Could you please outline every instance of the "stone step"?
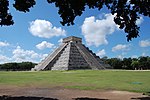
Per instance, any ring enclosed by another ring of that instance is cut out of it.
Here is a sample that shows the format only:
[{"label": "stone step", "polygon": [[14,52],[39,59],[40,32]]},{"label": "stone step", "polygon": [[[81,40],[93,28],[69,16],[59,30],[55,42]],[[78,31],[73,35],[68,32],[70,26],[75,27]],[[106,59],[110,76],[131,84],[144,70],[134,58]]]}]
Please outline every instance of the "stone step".
[{"label": "stone step", "polygon": [[81,53],[88,63],[92,68],[93,69],[97,70],[100,69],[106,69],[101,65],[100,64],[92,53],[90,52],[89,51],[86,47],[85,49],[85,46],[81,44],[76,44],[76,45],[80,52]]}]

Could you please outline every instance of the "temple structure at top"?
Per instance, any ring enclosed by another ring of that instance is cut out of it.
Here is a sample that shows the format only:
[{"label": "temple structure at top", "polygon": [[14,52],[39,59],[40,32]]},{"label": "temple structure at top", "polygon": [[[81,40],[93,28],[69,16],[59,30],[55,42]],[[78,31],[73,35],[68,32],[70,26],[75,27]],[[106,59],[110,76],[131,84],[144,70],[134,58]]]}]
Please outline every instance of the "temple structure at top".
[{"label": "temple structure at top", "polygon": [[46,58],[33,68],[31,69],[34,70],[38,71],[41,70],[76,70],[85,69],[100,70],[104,69],[111,68],[110,65],[106,64],[94,53],[87,47],[83,44],[82,43],[82,39],[78,37],[73,36],[69,36],[71,37],[64,38],[62,44],[53,52],[46,57]]}]

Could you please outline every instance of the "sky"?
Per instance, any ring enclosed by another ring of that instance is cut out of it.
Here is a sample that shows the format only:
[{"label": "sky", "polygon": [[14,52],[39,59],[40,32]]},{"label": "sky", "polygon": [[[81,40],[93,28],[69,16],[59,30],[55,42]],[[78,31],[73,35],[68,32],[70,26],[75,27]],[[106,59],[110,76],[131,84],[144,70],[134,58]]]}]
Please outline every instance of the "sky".
[{"label": "sky", "polygon": [[127,42],[126,33],[122,30],[119,29],[117,25],[113,21],[113,17],[108,10],[104,8],[99,11],[96,9],[90,9],[86,8],[85,12],[80,17],[76,17],[75,21],[75,25],[71,26],[62,26],[60,23],[61,19],[58,13],[58,8],[56,8],[54,4],[49,4],[43,0],[37,0],[35,7],[31,8],[29,13],[25,13],[17,11],[12,7],[13,1],[11,0],[9,12],[13,15],[14,25],[10,26],[4,26],[0,27],[0,63],[17,62],[21,62],[28,61],[38,63],[43,59],[49,54],[53,52],[61,43],[63,38],[70,36],[74,36],[81,37],[84,44],[92,50],[98,56],[103,57],[107,56],[109,58],[120,58],[120,59],[129,57],[136,58],[140,56],[150,56],[150,18],[141,16],[137,23],[140,27],[140,37],[136,38],[129,42]]}]

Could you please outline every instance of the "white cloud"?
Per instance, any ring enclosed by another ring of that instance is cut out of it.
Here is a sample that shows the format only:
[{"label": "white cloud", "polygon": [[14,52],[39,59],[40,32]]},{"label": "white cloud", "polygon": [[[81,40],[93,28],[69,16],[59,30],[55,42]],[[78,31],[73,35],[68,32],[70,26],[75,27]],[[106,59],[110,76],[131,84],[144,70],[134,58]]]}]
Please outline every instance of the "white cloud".
[{"label": "white cloud", "polygon": [[[48,54],[40,54],[32,50],[26,50],[22,48],[19,46],[17,46],[17,47],[13,45],[6,42],[0,42],[0,48],[1,46],[0,53],[0,64],[4,63],[15,62],[21,62],[28,61],[37,63],[46,57]],[[3,47],[6,46],[10,46],[6,48]],[[48,44],[47,47],[50,47]]]},{"label": "white cloud", "polygon": [[150,40],[141,40],[139,43],[140,47],[149,47],[150,45]]},{"label": "white cloud", "polygon": [[10,45],[10,44],[6,42],[1,42],[0,40],[0,47],[5,47]]},{"label": "white cloud", "polygon": [[146,53],[144,52],[143,51],[142,56],[146,56]]},{"label": "white cloud", "polygon": [[104,49],[103,49],[99,51],[96,55],[102,57],[100,56],[104,56],[106,53]]},{"label": "white cloud", "polygon": [[108,44],[108,42],[106,38],[107,38],[107,35],[109,35],[113,33],[117,28],[117,26],[114,22],[113,20],[114,16],[114,15],[109,14],[105,14],[104,17],[104,19],[99,20],[97,19],[93,16],[86,18],[85,19],[83,25],[81,26],[82,30],[82,34],[84,35],[85,40],[88,46],[89,44],[89,46],[93,45],[97,46],[97,47],[104,44]]},{"label": "white cloud", "polygon": [[129,49],[129,45],[117,44],[119,45],[114,46],[112,49],[113,52],[118,51],[130,50]]},{"label": "white cloud", "polygon": [[45,49],[46,48],[51,48],[55,45],[54,44],[44,41],[36,45],[36,49],[37,48],[41,50]]},{"label": "white cloud", "polygon": [[13,53],[12,60],[12,61],[19,62],[27,61],[34,62],[38,62],[37,59],[39,60],[40,59],[44,59],[42,58],[46,56],[45,55],[39,54],[35,52],[32,50],[25,50],[20,47],[20,46],[16,46],[18,47],[14,50],[13,49],[12,55]]},{"label": "white cloud", "polygon": [[122,55],[118,55],[117,58],[122,59],[125,57]]},{"label": "white cloud", "polygon": [[11,60],[9,57],[2,55],[0,55],[0,63],[5,63]]},{"label": "white cloud", "polygon": [[43,54],[41,58],[41,60],[43,60],[49,55],[47,54]]},{"label": "white cloud", "polygon": [[138,58],[138,56],[136,55],[132,55],[131,58]]},{"label": "white cloud", "polygon": [[58,40],[58,43],[62,43],[63,41],[62,37],[61,39]]},{"label": "white cloud", "polygon": [[44,38],[50,38],[56,36],[65,36],[66,35],[66,31],[60,27],[57,27],[53,26],[51,22],[45,20],[41,20],[37,19],[36,20],[31,22],[30,25],[29,30],[32,34],[32,35]]},{"label": "white cloud", "polygon": [[140,20],[139,18],[136,22],[137,25],[140,25],[144,20],[142,16],[141,15]]}]

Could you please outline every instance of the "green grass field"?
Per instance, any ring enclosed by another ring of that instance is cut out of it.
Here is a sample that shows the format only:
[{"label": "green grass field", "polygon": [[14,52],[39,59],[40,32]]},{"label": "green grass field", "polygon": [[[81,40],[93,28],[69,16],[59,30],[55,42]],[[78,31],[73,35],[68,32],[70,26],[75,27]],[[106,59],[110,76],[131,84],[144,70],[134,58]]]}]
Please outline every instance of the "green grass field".
[{"label": "green grass field", "polygon": [[108,70],[99,70],[101,71],[95,70],[79,70],[77,71],[50,71],[30,72],[0,72],[0,86],[9,86],[28,87],[32,86],[39,87],[61,87],[74,89],[89,90],[119,90],[137,92],[150,92],[150,71],[126,71],[120,70],[122,71]]}]

